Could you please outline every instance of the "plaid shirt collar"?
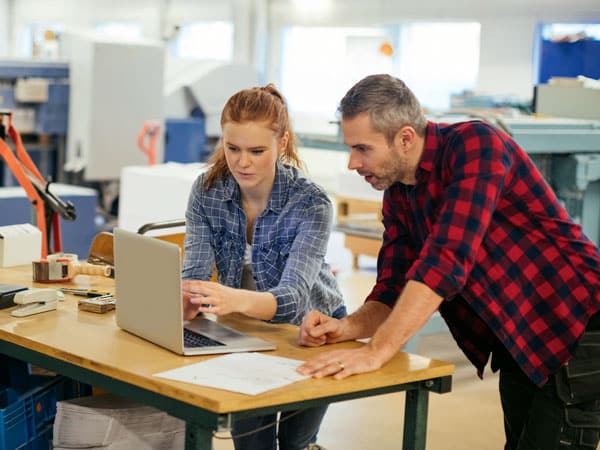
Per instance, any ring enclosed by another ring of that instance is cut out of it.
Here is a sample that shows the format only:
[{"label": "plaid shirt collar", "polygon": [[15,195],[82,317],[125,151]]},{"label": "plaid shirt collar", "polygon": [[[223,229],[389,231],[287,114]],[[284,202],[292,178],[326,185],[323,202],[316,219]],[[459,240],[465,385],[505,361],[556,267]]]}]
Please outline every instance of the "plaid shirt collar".
[{"label": "plaid shirt collar", "polygon": [[434,166],[434,158],[440,144],[440,131],[438,125],[432,122],[428,122],[426,128],[425,133],[423,150],[421,156],[416,175],[417,184],[429,179],[429,175],[432,171]]},{"label": "plaid shirt collar", "polygon": [[[267,206],[265,210],[270,210],[275,213],[280,213],[287,202],[289,189],[292,179],[290,171],[279,159],[276,164],[275,179]],[[231,202],[241,203],[241,194],[239,186],[231,174],[224,179],[223,186],[223,200]]]}]

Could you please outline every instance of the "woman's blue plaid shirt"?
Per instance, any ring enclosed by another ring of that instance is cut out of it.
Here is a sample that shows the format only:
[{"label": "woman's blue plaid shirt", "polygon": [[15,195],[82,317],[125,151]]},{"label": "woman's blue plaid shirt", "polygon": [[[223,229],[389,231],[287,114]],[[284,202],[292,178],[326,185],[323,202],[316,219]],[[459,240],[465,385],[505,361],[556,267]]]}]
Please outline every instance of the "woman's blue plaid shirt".
[{"label": "woman's blue plaid shirt", "polygon": [[[329,315],[343,304],[342,295],[325,257],[332,224],[332,205],[323,189],[303,176],[297,169],[278,163],[272,192],[266,208],[256,220],[252,245],[252,269],[257,291],[270,291],[277,300],[277,310],[270,322],[300,324],[305,314],[313,308]],[[219,180],[207,191],[203,189],[204,173],[193,184],[186,214],[186,230],[183,278],[209,280],[216,264],[219,283],[238,289],[241,285],[244,252],[246,243],[246,216],[242,208],[239,186],[231,175]]]}]

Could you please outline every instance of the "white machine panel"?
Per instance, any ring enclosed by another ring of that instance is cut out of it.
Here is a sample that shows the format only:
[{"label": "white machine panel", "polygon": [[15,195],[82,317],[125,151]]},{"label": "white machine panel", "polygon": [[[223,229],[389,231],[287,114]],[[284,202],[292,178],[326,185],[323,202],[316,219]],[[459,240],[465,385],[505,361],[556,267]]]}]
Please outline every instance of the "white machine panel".
[{"label": "white machine panel", "polygon": [[[83,168],[85,180],[118,180],[122,168],[129,165],[139,165],[147,162],[147,158],[137,147],[137,137],[145,122],[149,120],[163,121],[163,107],[164,49],[162,43],[146,42],[127,43],[103,40],[85,35],[68,35],[68,57],[70,61],[70,97],[66,171],[77,171]],[[157,161],[163,161],[162,135],[157,140]]]},{"label": "white machine panel", "polygon": [[141,226],[149,223],[180,219],[184,218],[192,185],[198,176],[208,168],[208,164],[200,163],[183,164],[170,162],[151,166],[135,166],[125,167],[122,171],[120,187],[118,223],[118,227],[132,231],[137,231]]},{"label": "white machine panel", "polygon": [[258,72],[252,66],[244,64],[227,63],[218,61],[192,61],[169,59],[167,65],[165,88],[165,118],[188,118],[194,106],[199,106],[205,114],[206,124],[206,134],[210,137],[219,137],[221,132],[220,127],[220,117],[222,109],[229,97],[240,90],[257,86],[259,85]]}]

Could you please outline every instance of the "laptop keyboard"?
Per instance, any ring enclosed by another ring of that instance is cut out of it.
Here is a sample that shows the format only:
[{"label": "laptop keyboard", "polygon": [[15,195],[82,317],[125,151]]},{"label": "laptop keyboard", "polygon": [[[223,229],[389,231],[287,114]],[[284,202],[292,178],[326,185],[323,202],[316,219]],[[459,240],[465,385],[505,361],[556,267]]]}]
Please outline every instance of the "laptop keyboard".
[{"label": "laptop keyboard", "polygon": [[184,327],[184,347],[204,347],[221,346],[225,345],[224,343],[217,341],[206,336],[201,334],[199,334]]}]

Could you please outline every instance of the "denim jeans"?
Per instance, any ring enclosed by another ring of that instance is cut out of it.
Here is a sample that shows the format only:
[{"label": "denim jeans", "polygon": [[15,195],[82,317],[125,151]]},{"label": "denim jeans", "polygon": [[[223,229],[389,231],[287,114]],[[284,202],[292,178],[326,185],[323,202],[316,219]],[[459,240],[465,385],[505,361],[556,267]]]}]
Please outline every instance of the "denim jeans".
[{"label": "denim jeans", "polygon": [[[322,420],[327,410],[328,405],[318,407],[280,413],[279,424],[277,424],[277,414],[273,414],[234,421],[232,429],[235,450],[277,450],[279,441],[279,450],[303,450],[311,443],[316,442],[318,431]],[[331,316],[340,320],[348,314],[345,306],[340,306]],[[251,434],[255,430],[267,425],[272,425],[262,430]],[[234,437],[246,433],[250,433],[246,436]]]},{"label": "denim jeans", "polygon": [[317,433],[328,406],[325,406],[290,412],[281,412],[279,426],[276,425],[277,414],[268,415],[235,421],[232,430],[232,435],[234,436],[255,430],[260,427],[272,424],[272,426],[258,432],[239,438],[234,438],[234,444],[235,450],[277,450],[277,441],[279,441],[279,450],[298,450],[305,449],[310,442],[315,442]]}]

